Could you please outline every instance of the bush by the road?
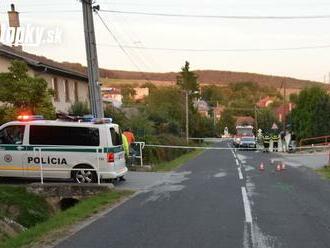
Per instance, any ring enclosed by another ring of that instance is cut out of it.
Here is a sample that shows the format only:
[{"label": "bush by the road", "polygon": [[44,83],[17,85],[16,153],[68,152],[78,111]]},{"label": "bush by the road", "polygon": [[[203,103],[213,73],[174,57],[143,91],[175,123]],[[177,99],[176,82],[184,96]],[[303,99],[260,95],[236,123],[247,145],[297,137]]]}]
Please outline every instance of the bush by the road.
[{"label": "bush by the road", "polygon": [[[147,163],[155,164],[166,161],[170,161],[175,159],[180,156],[191,151],[191,149],[179,149],[169,148],[149,147],[145,147],[143,151],[144,161],[144,163],[149,164]],[[149,144],[170,145],[177,146],[183,146],[187,145],[185,139],[177,136],[175,136],[168,134],[162,134],[162,135],[146,137],[146,143]]]}]

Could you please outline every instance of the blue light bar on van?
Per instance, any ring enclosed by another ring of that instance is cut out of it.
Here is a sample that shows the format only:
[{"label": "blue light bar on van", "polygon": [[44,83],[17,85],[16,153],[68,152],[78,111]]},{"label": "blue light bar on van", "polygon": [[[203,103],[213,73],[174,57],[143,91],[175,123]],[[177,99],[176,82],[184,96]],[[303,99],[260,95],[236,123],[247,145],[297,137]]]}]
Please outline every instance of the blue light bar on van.
[{"label": "blue light bar on van", "polygon": [[44,117],[41,115],[19,115],[17,118],[17,120],[22,121],[33,121],[40,120],[44,120]]},{"label": "blue light bar on van", "polygon": [[95,118],[91,121],[95,124],[105,124],[112,123],[112,118]]},{"label": "blue light bar on van", "polygon": [[92,115],[85,115],[79,120],[82,122],[91,122],[96,118]]}]

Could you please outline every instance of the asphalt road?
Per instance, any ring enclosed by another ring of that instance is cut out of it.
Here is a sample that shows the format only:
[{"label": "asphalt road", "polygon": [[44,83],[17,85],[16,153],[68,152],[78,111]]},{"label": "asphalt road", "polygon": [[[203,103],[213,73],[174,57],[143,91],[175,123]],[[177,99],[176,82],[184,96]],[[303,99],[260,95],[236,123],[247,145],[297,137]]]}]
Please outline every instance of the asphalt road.
[{"label": "asphalt road", "polygon": [[[125,248],[131,247],[142,248],[191,248],[198,247],[251,248],[260,247],[317,248],[330,247],[330,182],[323,180],[309,169],[302,167],[287,167],[285,171],[275,171],[276,163],[282,158],[274,154],[267,154],[250,151],[216,150],[208,150],[195,159],[189,162],[176,172],[168,176],[166,180],[139,194],[127,202],[60,243],[55,247],[62,248],[72,247]],[[262,161],[265,165],[265,171],[259,171],[257,167]],[[228,148],[227,143],[223,143],[218,146]]]}]

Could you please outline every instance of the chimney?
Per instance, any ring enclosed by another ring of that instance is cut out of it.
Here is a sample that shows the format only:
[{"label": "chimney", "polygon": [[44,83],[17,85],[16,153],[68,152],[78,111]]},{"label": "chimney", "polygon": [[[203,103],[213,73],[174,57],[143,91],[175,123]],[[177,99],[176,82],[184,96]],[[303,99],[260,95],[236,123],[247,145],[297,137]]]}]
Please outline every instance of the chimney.
[{"label": "chimney", "polygon": [[[10,26],[8,27],[15,28],[15,32],[14,36],[16,40],[17,31],[17,28],[20,27],[19,14],[15,9],[15,5],[13,4],[11,4],[11,9],[12,10],[8,11],[9,25]],[[16,49],[22,50],[22,46],[15,46],[13,43],[12,46],[18,48]]]}]

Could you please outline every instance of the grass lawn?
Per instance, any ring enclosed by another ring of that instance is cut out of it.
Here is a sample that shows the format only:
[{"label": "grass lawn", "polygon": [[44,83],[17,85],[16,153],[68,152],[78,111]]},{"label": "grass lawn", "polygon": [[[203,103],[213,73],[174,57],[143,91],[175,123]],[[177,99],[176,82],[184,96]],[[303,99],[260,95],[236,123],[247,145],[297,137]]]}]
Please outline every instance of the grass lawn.
[{"label": "grass lawn", "polygon": [[195,158],[196,157],[201,154],[204,150],[200,149],[202,150],[195,150],[186,154],[183,155],[171,161],[167,162],[163,162],[154,166],[152,170],[152,171],[157,172],[163,172],[170,171],[174,170],[178,168],[184,164],[188,161]]},{"label": "grass lawn", "polygon": [[7,217],[15,221],[28,228],[33,226],[41,222],[45,221],[49,218],[50,214],[48,205],[44,199],[38,196],[33,194],[26,191],[25,187],[19,186],[4,185],[0,185],[0,218]]},{"label": "grass lawn", "polygon": [[107,191],[109,192],[104,192],[92,197],[82,201],[73,207],[66,210],[62,212],[58,212],[47,220],[36,225],[32,227],[26,231],[6,241],[0,245],[1,248],[12,248],[38,246],[43,243],[48,243],[62,237],[64,233],[67,233],[68,229],[74,224],[87,218],[98,212],[107,208],[116,203],[125,197],[127,197],[133,192],[129,191]]},{"label": "grass lawn", "polygon": [[325,167],[315,170],[325,178],[328,179],[330,179],[330,167]]}]

